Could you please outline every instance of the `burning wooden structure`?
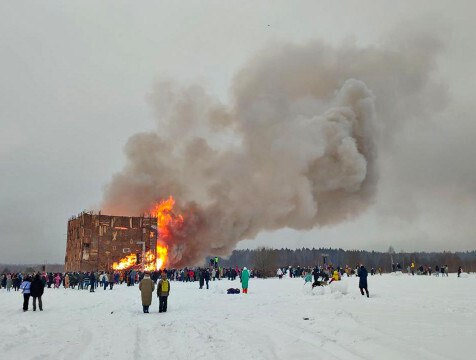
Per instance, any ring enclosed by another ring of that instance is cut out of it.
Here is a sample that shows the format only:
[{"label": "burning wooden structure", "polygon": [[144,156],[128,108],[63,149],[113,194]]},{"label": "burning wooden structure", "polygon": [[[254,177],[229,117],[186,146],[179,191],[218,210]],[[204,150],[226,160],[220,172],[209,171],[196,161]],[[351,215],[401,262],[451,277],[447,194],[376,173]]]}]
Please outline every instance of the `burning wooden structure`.
[{"label": "burning wooden structure", "polygon": [[144,256],[156,257],[157,243],[159,232],[157,228],[157,218],[151,216],[131,217],[106,215],[84,212],[68,220],[68,224],[65,263],[65,271],[108,271],[114,268],[118,268],[118,264],[125,258],[130,258],[132,263],[124,267],[125,269],[148,259],[140,259]]}]

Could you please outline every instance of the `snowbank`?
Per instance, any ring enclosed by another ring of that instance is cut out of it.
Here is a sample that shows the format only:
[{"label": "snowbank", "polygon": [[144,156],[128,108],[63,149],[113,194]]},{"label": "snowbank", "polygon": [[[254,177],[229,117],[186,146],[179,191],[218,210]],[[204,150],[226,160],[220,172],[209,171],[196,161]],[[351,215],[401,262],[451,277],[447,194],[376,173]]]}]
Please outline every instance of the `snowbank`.
[{"label": "snowbank", "polygon": [[0,329],[2,359],[151,359],[155,358],[182,359],[380,359],[468,359],[473,357],[473,344],[476,337],[476,310],[474,306],[476,295],[476,275],[458,279],[454,273],[449,278],[428,276],[369,276],[370,299],[361,296],[358,287],[358,278],[347,278],[323,288],[310,289],[310,284],[304,285],[303,279],[264,280],[250,279],[249,295],[226,295],[226,288],[240,286],[239,280],[210,282],[210,290],[198,290],[198,283],[172,283],[167,314],[158,314],[158,299],[154,298],[150,314],[142,314],[138,287],[117,286],[113,291],[98,289],[94,294],[86,291],[46,289],[43,312],[21,312],[22,297],[20,293],[0,291],[2,318]]}]

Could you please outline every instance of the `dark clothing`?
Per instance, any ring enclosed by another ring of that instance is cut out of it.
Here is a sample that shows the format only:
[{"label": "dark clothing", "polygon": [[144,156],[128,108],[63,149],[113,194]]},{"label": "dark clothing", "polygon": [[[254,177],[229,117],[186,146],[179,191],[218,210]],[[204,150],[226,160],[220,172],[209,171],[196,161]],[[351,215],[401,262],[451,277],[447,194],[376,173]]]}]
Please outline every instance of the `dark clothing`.
[{"label": "dark clothing", "polygon": [[358,272],[359,280],[359,288],[367,288],[367,281],[368,273],[366,268],[362,266],[359,270]]},{"label": "dark clothing", "polygon": [[30,293],[25,293],[27,294],[23,294],[24,298],[23,307],[23,311],[27,311],[28,310],[30,295]]},{"label": "dark clothing", "polygon": [[41,296],[33,296],[33,311],[36,311],[36,302],[38,298],[39,311],[43,311],[42,300]]},{"label": "dark clothing", "polygon": [[95,283],[96,279],[94,274],[92,273],[91,273],[90,277],[89,281],[90,279],[90,292],[94,292],[95,287]]},{"label": "dark clothing", "polygon": [[43,295],[44,291],[44,285],[42,281],[39,276],[37,278],[36,275],[33,281],[32,281],[30,289],[30,293],[32,297],[40,297]]},{"label": "dark clothing", "polygon": [[167,302],[168,296],[159,296],[159,313],[168,311],[167,310]]},{"label": "dark clothing", "polygon": [[362,295],[364,295],[364,289],[366,294],[368,298],[369,296],[367,280],[368,274],[367,269],[363,266],[361,266],[358,271],[359,281],[359,288]]}]

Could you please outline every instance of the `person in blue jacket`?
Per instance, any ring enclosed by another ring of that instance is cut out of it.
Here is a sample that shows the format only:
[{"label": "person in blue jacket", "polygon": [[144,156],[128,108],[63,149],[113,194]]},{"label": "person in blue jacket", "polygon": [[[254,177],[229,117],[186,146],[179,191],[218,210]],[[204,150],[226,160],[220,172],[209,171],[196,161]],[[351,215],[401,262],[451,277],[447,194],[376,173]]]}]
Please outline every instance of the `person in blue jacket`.
[{"label": "person in blue jacket", "polygon": [[29,302],[30,294],[31,283],[31,279],[28,275],[23,281],[20,286],[20,288],[22,291],[24,299],[23,306],[23,312],[28,311]]},{"label": "person in blue jacket", "polygon": [[359,288],[362,295],[364,295],[364,289],[367,296],[368,298],[369,296],[368,286],[367,282],[368,272],[364,265],[361,265],[358,271],[359,283]]}]

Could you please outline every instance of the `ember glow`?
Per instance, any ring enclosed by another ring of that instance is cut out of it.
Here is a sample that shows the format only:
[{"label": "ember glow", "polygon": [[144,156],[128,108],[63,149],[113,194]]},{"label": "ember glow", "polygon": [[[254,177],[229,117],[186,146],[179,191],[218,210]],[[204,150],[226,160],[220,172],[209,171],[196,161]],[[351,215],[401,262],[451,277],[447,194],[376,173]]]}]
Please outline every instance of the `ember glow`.
[{"label": "ember glow", "polygon": [[[163,200],[154,206],[150,213],[153,217],[157,218],[157,226],[158,236],[155,254],[151,249],[144,254],[144,270],[151,271],[162,269],[167,265],[168,255],[168,247],[173,237],[173,230],[181,227],[183,223],[183,219],[182,215],[174,213],[174,209],[175,201],[171,195],[167,200]],[[136,254],[131,254],[122,259],[118,263],[114,261],[113,268],[115,270],[126,270],[137,264],[137,258]]]}]

